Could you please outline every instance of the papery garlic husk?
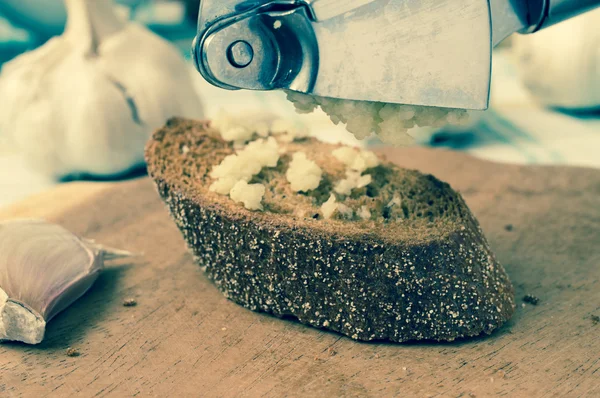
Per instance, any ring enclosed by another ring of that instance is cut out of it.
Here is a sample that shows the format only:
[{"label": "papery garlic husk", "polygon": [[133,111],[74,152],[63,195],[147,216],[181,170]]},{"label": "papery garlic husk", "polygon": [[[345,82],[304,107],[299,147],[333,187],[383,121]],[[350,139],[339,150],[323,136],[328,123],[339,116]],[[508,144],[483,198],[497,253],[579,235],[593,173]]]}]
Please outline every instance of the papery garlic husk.
[{"label": "papery garlic husk", "polygon": [[143,162],[144,145],[150,134],[170,117],[202,118],[203,112],[199,97],[193,86],[192,76],[193,70],[174,46],[140,25],[122,20],[116,13],[112,0],[65,0],[68,14],[68,20],[64,35],[52,39],[38,49],[24,54],[5,64],[0,75],[0,134],[9,137],[10,145],[40,172],[55,177],[75,174],[110,175],[121,173]]},{"label": "papery garlic husk", "polygon": [[104,248],[91,241],[81,239],[64,228],[41,220],[17,220],[0,223],[0,341],[18,341],[30,344],[38,344],[43,340],[47,322],[83,295],[94,283],[107,260],[131,256],[128,252]]}]

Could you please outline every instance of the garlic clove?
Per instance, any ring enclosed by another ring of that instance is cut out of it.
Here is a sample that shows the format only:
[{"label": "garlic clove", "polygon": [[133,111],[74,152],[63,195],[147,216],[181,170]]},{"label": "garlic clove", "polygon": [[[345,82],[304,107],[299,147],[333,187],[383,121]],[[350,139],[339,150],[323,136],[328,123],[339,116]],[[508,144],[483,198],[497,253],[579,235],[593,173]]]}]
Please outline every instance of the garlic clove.
[{"label": "garlic clove", "polygon": [[44,336],[46,323],[84,294],[94,283],[107,260],[131,256],[129,252],[107,249],[91,241],[81,239],[62,227],[40,220],[17,220],[0,223],[0,340],[21,341],[30,344],[40,343]]}]

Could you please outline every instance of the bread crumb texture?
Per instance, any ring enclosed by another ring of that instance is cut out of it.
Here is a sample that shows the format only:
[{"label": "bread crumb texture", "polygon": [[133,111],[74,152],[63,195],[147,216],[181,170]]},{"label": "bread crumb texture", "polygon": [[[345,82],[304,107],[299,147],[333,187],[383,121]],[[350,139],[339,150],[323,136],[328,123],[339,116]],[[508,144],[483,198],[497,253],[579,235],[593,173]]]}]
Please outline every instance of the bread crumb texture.
[{"label": "bread crumb texture", "polygon": [[[515,309],[513,288],[503,268],[496,260],[479,226],[461,197],[447,184],[416,171],[401,169],[369,152],[321,143],[302,134],[288,134],[281,125],[274,136],[272,124],[264,125],[242,140],[230,140],[208,122],[173,119],[154,134],[146,149],[148,170],[196,260],[226,297],[252,310],[268,312],[277,316],[293,316],[305,324],[340,332],[354,339],[366,341],[450,340],[492,332],[508,320]],[[289,167],[297,159],[312,171],[297,186],[294,179],[303,171]],[[256,145],[260,150],[245,152],[250,145]],[[316,185],[317,167],[322,173]],[[234,187],[243,192],[231,194]]]}]

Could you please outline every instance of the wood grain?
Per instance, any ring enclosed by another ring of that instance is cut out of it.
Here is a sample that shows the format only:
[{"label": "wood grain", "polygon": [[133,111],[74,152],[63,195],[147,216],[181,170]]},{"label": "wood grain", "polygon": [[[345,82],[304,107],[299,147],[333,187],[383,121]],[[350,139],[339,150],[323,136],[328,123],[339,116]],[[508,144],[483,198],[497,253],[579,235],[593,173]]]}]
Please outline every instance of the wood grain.
[{"label": "wood grain", "polygon": [[[226,300],[193,263],[178,232],[147,178],[101,188],[84,184],[70,189],[68,197],[85,195],[85,201],[69,202],[55,192],[1,214],[0,218],[31,216],[44,216],[80,234],[107,244],[146,254],[136,263],[111,265],[88,294],[50,323],[44,344],[34,347],[11,343],[0,346],[0,396],[211,396],[328,396],[475,397],[500,396],[533,397],[600,397],[600,326],[593,321],[593,315],[600,315],[600,171],[568,168],[519,167],[488,163],[450,152],[420,149],[386,150],[388,156],[401,165],[431,173],[447,181],[463,193],[516,286],[519,307],[513,320],[494,335],[447,344],[364,344],[333,334],[246,310]],[[526,293],[540,297],[539,306],[519,304]],[[72,358],[66,355],[67,347],[77,348],[82,356]],[[123,307],[122,302],[129,297],[137,299],[137,307]]]},{"label": "wood grain", "polygon": [[63,210],[80,205],[101,192],[112,187],[114,184],[106,183],[78,182],[60,185],[49,191],[34,195],[14,204],[0,208],[0,219],[11,218],[44,217],[53,215]]}]

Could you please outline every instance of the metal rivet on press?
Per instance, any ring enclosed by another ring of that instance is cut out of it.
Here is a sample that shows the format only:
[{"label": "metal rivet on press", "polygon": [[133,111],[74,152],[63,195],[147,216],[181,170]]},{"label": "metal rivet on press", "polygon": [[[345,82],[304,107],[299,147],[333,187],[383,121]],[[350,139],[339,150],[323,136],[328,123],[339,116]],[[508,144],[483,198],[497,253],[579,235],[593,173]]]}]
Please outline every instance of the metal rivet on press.
[{"label": "metal rivet on press", "polygon": [[227,57],[231,65],[238,68],[243,68],[247,66],[253,61],[254,51],[252,47],[249,43],[240,40],[235,42],[230,45],[227,51]]}]

